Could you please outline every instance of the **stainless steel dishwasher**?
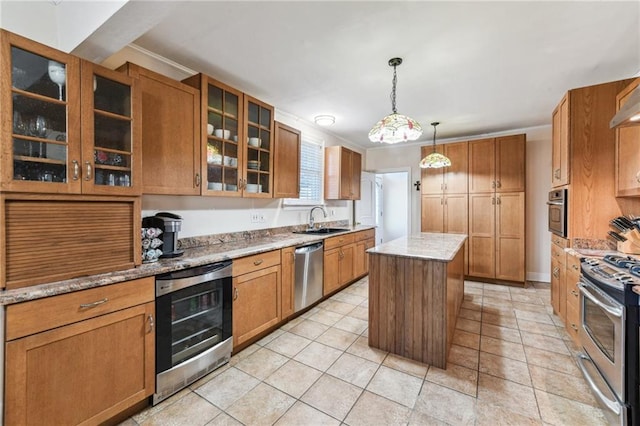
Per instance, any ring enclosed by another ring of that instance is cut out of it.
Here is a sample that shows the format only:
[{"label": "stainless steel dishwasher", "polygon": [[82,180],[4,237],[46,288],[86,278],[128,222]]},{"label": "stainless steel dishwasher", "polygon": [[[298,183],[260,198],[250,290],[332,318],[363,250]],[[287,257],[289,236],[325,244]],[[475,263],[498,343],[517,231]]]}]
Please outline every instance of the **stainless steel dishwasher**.
[{"label": "stainless steel dishwasher", "polygon": [[319,242],[311,245],[297,247],[295,251],[295,303],[294,310],[297,312],[311,305],[321,298],[323,294],[323,243]]}]

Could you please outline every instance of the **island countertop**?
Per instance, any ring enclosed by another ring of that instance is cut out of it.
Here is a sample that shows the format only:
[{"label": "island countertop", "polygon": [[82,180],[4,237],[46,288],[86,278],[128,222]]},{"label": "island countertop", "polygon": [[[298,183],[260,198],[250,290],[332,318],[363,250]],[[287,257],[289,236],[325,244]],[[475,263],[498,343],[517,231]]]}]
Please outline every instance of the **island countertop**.
[{"label": "island countertop", "polygon": [[371,254],[380,254],[446,262],[452,261],[466,240],[468,235],[462,234],[432,233],[420,233],[399,238],[376,246],[366,251]]}]

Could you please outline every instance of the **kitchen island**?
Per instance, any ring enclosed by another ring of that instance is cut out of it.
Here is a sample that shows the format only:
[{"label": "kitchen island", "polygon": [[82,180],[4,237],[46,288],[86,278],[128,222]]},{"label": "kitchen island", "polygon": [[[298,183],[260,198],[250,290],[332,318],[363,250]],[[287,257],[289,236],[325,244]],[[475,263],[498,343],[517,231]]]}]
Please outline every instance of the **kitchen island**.
[{"label": "kitchen island", "polygon": [[447,355],[453,339],[457,315],[463,300],[464,292],[464,242],[468,236],[462,234],[420,233],[397,239],[377,246],[368,250],[369,257],[369,346],[441,368],[446,368]]}]

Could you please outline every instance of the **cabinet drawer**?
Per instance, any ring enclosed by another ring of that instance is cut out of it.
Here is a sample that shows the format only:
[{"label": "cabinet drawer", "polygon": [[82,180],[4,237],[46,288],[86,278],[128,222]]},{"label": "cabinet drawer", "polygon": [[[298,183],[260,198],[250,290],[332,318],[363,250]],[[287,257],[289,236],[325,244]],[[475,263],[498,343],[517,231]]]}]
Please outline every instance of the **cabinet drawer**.
[{"label": "cabinet drawer", "polygon": [[562,248],[567,248],[569,245],[569,240],[555,235],[553,235],[552,238],[552,245],[554,245],[558,246]]},{"label": "cabinet drawer", "polygon": [[579,291],[577,285],[579,278],[579,274],[575,274],[571,273],[566,275],[566,298],[567,310],[571,307],[578,311],[579,308]]},{"label": "cabinet drawer", "polygon": [[551,244],[551,258],[556,260],[563,265],[565,265],[566,261],[566,253],[563,248],[555,244]]},{"label": "cabinet drawer", "polygon": [[361,231],[355,233],[355,241],[359,241],[364,240],[375,237],[375,230],[373,229],[369,229],[371,230]]},{"label": "cabinet drawer", "polygon": [[328,238],[324,240],[324,250],[328,250],[345,245],[353,243],[355,240],[355,233],[351,233]]},{"label": "cabinet drawer", "polygon": [[571,306],[567,305],[567,312],[565,326],[568,333],[572,338],[577,345],[579,341],[578,336],[578,329],[580,324],[580,320],[579,309],[575,309]]},{"label": "cabinet drawer", "polygon": [[580,257],[578,256],[566,254],[566,260],[567,274],[571,273],[572,274],[574,273],[579,275],[580,273]]},{"label": "cabinet drawer", "polygon": [[144,278],[75,292],[11,305],[7,306],[6,341],[11,340],[116,311],[155,300],[155,281],[153,277]]},{"label": "cabinet drawer", "polygon": [[273,266],[280,265],[280,250],[276,250],[267,252],[241,258],[233,261],[232,274],[234,277],[269,267]]}]

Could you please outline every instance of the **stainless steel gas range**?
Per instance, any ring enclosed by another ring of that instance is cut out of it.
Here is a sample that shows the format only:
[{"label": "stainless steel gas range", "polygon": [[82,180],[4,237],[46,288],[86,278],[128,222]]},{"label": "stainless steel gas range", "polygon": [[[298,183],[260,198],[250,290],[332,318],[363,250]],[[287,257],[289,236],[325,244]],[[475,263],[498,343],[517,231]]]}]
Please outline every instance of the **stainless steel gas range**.
[{"label": "stainless steel gas range", "polygon": [[639,390],[640,386],[639,373],[639,295],[633,291],[633,286],[640,286],[640,260],[628,257],[609,255],[601,259],[587,258],[581,261],[580,296],[581,324],[579,330],[580,339],[584,352],[580,354],[578,359],[580,368],[599,401],[610,423],[614,425],[640,425]]}]

